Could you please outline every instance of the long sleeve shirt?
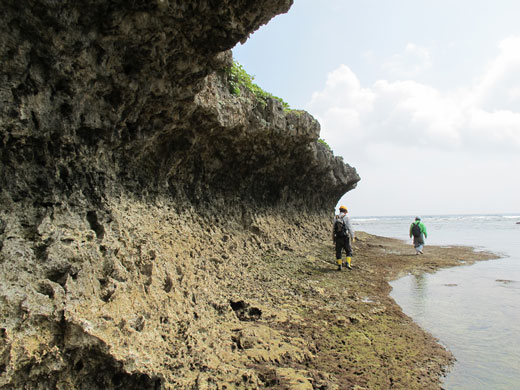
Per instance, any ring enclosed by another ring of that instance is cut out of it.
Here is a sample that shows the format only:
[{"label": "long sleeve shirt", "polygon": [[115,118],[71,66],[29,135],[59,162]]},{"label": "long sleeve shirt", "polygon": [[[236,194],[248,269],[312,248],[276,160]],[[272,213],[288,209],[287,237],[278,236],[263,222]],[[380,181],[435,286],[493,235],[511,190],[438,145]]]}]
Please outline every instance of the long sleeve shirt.
[{"label": "long sleeve shirt", "polygon": [[[340,219],[342,220],[345,227],[346,232],[349,237],[353,239],[354,237],[355,232],[352,226],[350,219],[347,214],[347,213],[342,212],[335,218]],[[333,233],[333,239],[337,238],[336,237],[334,230]]]},{"label": "long sleeve shirt", "polygon": [[423,223],[419,221],[414,221],[410,226],[409,232],[409,236],[412,237],[412,229],[414,225],[414,224],[418,224],[422,234],[423,234],[426,239],[427,237],[427,232],[426,227]]}]

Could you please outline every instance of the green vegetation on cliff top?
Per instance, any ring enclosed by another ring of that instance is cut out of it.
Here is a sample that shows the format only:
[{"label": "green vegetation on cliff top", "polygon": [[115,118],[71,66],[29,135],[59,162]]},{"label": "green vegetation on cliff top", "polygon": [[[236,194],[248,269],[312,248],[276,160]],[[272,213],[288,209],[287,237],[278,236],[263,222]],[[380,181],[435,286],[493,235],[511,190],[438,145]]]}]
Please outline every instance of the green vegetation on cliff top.
[{"label": "green vegetation on cliff top", "polygon": [[318,142],[322,144],[328,148],[329,150],[333,150],[331,148],[325,140],[320,138],[319,140],[318,138]]},{"label": "green vegetation on cliff top", "polygon": [[[290,108],[290,105],[281,98],[274,95],[264,90],[253,81],[256,76],[248,74],[241,64],[233,60],[233,63],[231,67],[226,68],[226,72],[228,77],[229,89],[230,93],[236,96],[240,96],[241,88],[245,88],[255,95],[261,105],[265,107],[268,99],[277,99],[282,105],[285,111],[298,112],[301,110],[295,110]],[[317,141],[326,146],[330,150],[331,150],[330,146],[322,138]]]},{"label": "green vegetation on cliff top", "polygon": [[245,88],[255,95],[259,102],[264,106],[266,105],[268,99],[275,99],[280,102],[285,110],[290,110],[289,104],[282,99],[267,92],[253,82],[254,76],[247,73],[241,64],[235,61],[234,60],[232,66],[226,69],[228,76],[229,87],[232,94],[238,96],[240,95],[240,86]]}]

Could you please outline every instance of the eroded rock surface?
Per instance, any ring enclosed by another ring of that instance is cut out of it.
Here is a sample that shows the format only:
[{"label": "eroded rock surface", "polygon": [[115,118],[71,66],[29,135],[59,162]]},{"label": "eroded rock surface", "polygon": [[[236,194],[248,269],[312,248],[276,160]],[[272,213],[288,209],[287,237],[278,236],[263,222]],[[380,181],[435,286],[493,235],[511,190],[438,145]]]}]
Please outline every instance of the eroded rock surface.
[{"label": "eroded rock surface", "polygon": [[295,367],[309,359],[313,352],[302,339],[258,322],[263,318],[275,323],[287,320],[283,307],[274,307],[255,267],[268,254],[294,253],[311,241],[329,239],[329,218],[339,197],[359,181],[356,171],[318,142],[319,124],[307,112],[285,111],[276,99],[263,104],[244,88],[238,96],[229,92],[226,68],[232,63],[229,49],[276,14],[288,11],[292,1],[183,1],[167,0],[145,1],[4,1],[0,5],[0,80],[0,388],[64,389],[255,388],[282,383],[270,374],[306,386],[305,372]]}]

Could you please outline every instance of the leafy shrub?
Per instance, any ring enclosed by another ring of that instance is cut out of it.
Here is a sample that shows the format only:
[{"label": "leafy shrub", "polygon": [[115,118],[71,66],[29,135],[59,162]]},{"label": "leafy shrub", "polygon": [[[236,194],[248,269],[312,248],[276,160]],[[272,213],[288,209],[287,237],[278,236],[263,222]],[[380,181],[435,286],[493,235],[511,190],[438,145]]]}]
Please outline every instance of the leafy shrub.
[{"label": "leafy shrub", "polygon": [[318,138],[318,142],[324,145],[330,150],[332,150],[331,148],[325,140],[320,138],[319,140]]},{"label": "leafy shrub", "polygon": [[240,95],[241,88],[245,88],[255,95],[260,103],[265,106],[269,98],[275,99],[281,102],[281,103],[285,111],[290,109],[290,105],[280,98],[275,96],[270,93],[265,91],[253,82],[254,76],[249,75],[245,70],[242,65],[235,61],[233,61],[233,65],[229,68],[226,69],[228,77],[229,87],[230,93],[236,96]]}]

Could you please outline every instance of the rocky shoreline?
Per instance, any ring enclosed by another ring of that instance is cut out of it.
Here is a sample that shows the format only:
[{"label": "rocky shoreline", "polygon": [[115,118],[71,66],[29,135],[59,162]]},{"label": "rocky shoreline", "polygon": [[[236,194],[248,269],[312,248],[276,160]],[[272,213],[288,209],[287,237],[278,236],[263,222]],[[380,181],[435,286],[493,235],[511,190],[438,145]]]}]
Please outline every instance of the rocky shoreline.
[{"label": "rocky shoreline", "polygon": [[[23,214],[16,204],[11,204],[13,218],[2,214],[1,297],[0,389],[262,389],[441,389],[440,379],[454,358],[436,340],[407,317],[389,296],[389,281],[409,272],[425,272],[496,257],[464,247],[428,247],[424,256],[414,256],[413,248],[401,241],[358,232],[352,270],[336,271],[329,220],[320,215],[307,214],[305,219],[291,222],[292,210],[246,212],[227,216],[179,212],[165,201],[152,204],[121,197],[105,204],[110,216],[96,219],[62,208],[38,217],[38,223],[29,229],[27,213],[22,221],[15,216]],[[32,250],[39,256],[32,259],[27,243],[28,233],[37,244]]]},{"label": "rocky shoreline", "polygon": [[388,280],[408,272],[424,272],[493,256],[463,248],[428,248],[425,257],[407,256],[412,250],[399,241],[359,234],[352,272],[336,273],[330,235],[334,206],[342,195],[355,188],[361,176],[319,140],[320,124],[308,112],[287,109],[276,97],[257,96],[247,83],[230,88],[231,48],[278,14],[288,11],[293,1],[98,1],[4,1],[0,8],[0,54],[4,60],[0,72],[0,320],[0,389],[99,389],[108,390],[207,389],[439,389],[439,378],[452,358],[436,341],[407,318],[388,296]]},{"label": "rocky shoreline", "polygon": [[[282,267],[273,259],[266,259],[263,267],[278,269],[281,275],[279,280],[287,285],[285,293],[276,293],[270,306],[275,307],[283,306],[286,318],[277,325],[276,329],[301,337],[308,355],[299,361],[293,357],[289,368],[272,368],[270,372],[276,386],[271,387],[282,389],[442,389],[440,381],[453,361],[453,356],[439,344],[435,338],[417,326],[389,296],[390,288],[389,281],[409,273],[433,272],[440,268],[456,266],[497,257],[491,253],[477,252],[467,247],[443,247],[429,246],[424,256],[415,256],[412,247],[399,240],[375,236],[360,232],[356,244],[352,271],[337,272],[333,260],[332,246],[320,243],[302,253],[287,255]],[[267,340],[251,335],[244,353],[258,345],[268,344]]]}]

